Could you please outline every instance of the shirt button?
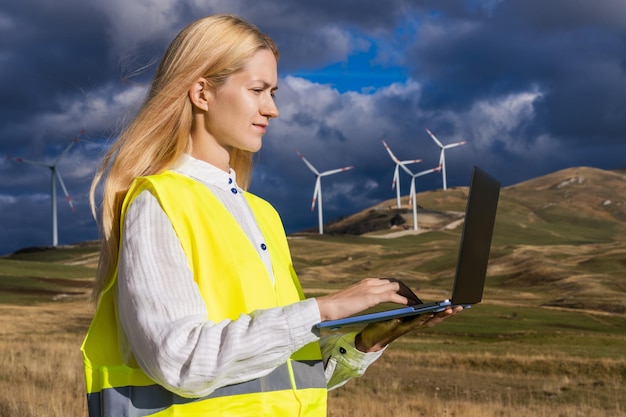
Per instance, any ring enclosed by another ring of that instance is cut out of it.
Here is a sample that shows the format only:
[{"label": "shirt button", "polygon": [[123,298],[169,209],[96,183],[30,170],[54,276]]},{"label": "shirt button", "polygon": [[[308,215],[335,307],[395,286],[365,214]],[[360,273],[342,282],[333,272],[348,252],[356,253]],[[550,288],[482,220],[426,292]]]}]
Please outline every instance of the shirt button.
[{"label": "shirt button", "polygon": [[231,188],[231,192],[234,194],[237,194],[238,192],[239,191],[235,188]]},{"label": "shirt button", "polygon": [[261,244],[260,246],[263,251],[264,251],[268,248],[267,247],[265,243],[261,243]]},{"label": "shirt button", "polygon": [[346,350],[344,347],[340,347],[339,350],[340,353],[342,354],[346,354],[347,351]]},{"label": "shirt button", "polygon": [[228,184],[232,184],[233,181],[231,177],[230,179],[229,177]]}]

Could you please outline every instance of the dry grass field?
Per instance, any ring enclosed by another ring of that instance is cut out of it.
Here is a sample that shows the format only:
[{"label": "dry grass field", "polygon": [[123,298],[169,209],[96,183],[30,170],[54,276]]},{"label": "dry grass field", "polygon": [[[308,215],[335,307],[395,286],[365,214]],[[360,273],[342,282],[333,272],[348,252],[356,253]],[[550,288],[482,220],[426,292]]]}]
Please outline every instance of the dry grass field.
[{"label": "dry grass field", "polygon": [[[330,416],[579,416],[626,416],[626,318],[624,314],[590,310],[587,305],[580,309],[555,306],[555,292],[545,281],[535,287],[529,284],[509,289],[494,284],[487,287],[485,302],[433,329],[402,339],[391,346],[382,358],[370,368],[364,377],[330,393]],[[301,271],[305,286],[320,293],[341,285],[351,276],[400,276],[415,288],[421,288],[419,295],[428,300],[437,299],[445,295],[452,285],[451,271],[428,278],[420,270],[411,272],[407,265],[421,263],[410,255],[398,257],[398,266],[390,268],[388,258],[395,258],[394,251],[374,244],[366,256],[356,245],[342,243],[340,238],[327,242],[311,239],[291,241],[300,263],[311,263]],[[497,276],[515,277],[523,272],[518,261],[537,258],[537,253],[515,252],[496,260],[490,270],[491,283],[510,281]],[[319,286],[319,276],[331,277],[330,270],[338,271],[339,276],[327,279],[327,285]],[[425,264],[436,264],[433,253],[420,256]],[[563,248],[552,248],[551,256],[563,256]],[[603,290],[612,300],[620,294]],[[314,261],[316,248],[323,253]],[[622,244],[621,256],[625,259],[626,250]],[[326,257],[334,260],[325,265]],[[611,281],[606,275],[602,280]]]},{"label": "dry grass field", "polygon": [[87,416],[82,369],[82,359],[79,348],[91,314],[85,296],[81,299],[69,302],[40,304],[24,306],[6,305],[0,306],[0,325],[2,337],[0,339],[0,364],[2,371],[0,378],[0,417],[54,417]]},{"label": "dry grass field", "polygon": [[[559,173],[503,190],[483,303],[436,327],[398,340],[363,377],[329,393],[329,416],[398,416],[565,417],[626,416],[626,273],[626,181],[624,174],[583,168]],[[80,346],[93,310],[86,296],[93,276],[96,254],[94,245],[16,254],[0,259],[0,417],[86,417]],[[295,266],[308,296],[325,293],[367,276],[394,276],[406,281],[425,301],[447,296],[451,290],[460,230],[432,227],[429,232],[389,239],[360,236],[295,236],[289,239]],[[449,213],[463,211],[466,188],[418,194],[421,206]]]},{"label": "dry grass field", "polygon": [[[364,377],[330,393],[329,416],[578,416],[626,416],[626,360],[621,356],[626,342],[626,330],[621,335],[604,339],[615,346],[592,353],[594,343],[590,340],[580,340],[583,336],[561,334],[546,347],[535,346],[522,335],[485,342],[466,340],[463,336],[429,335],[408,338],[391,347],[381,360],[372,366]],[[77,300],[26,306],[0,305],[2,336],[0,340],[0,364],[3,370],[0,380],[0,417],[56,417],[86,416],[80,353],[78,349],[91,314],[91,308],[84,297]],[[564,352],[558,347],[569,339],[583,349],[587,341],[591,345],[589,355]]]}]

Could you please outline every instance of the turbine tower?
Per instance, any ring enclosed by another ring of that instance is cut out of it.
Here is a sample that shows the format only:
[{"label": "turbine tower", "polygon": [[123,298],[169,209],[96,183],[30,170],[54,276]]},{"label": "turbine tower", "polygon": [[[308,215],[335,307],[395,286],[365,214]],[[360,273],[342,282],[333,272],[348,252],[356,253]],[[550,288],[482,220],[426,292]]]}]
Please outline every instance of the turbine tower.
[{"label": "turbine tower", "polygon": [[426,128],[426,131],[437,145],[439,146],[441,150],[439,163],[442,170],[443,184],[443,189],[446,190],[447,188],[446,171],[445,154],[445,150],[456,147],[466,144],[466,141],[457,142],[452,144],[444,145],[440,142],[430,130]]},{"label": "turbine tower", "polygon": [[397,208],[401,208],[401,197],[399,171],[399,167],[414,163],[418,163],[422,161],[421,159],[417,159],[401,161],[395,156],[387,144],[383,139],[382,141],[384,146],[391,158],[395,163],[394,173],[392,183],[392,190],[396,187]]},{"label": "turbine tower", "polygon": [[77,142],[84,131],[81,131],[81,133],[73,139],[65,149],[52,164],[48,164],[36,161],[26,160],[22,158],[7,156],[7,159],[13,160],[22,163],[41,166],[49,169],[51,174],[51,206],[52,228],[52,246],[55,247],[58,245],[58,231],[57,208],[57,198],[56,183],[57,179],[73,212],[75,212],[75,208],[70,196],[59,172],[58,173],[57,165],[61,160],[69,151],[72,146]]},{"label": "turbine tower", "polygon": [[441,170],[441,166],[422,171],[415,174],[409,170],[406,166],[402,165],[403,170],[412,177],[411,181],[410,192],[410,200],[412,204],[413,218],[413,228],[416,232],[418,229],[417,210],[416,195],[416,189],[415,182],[416,178],[430,173],[437,172]]},{"label": "turbine tower", "polygon": [[317,200],[318,210],[318,214],[319,234],[323,234],[323,219],[322,198],[321,179],[322,177],[346,171],[354,168],[353,166],[349,166],[337,169],[327,171],[320,173],[297,149],[296,152],[298,155],[312,172],[316,175],[316,179],[312,202],[311,207],[311,211],[313,211],[315,207]]}]

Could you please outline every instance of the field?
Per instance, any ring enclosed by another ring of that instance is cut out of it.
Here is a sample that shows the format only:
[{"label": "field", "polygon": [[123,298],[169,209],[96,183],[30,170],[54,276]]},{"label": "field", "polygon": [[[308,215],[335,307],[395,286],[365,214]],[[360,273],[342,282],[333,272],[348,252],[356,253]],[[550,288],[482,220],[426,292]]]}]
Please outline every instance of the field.
[{"label": "field", "polygon": [[[626,203],[619,205],[615,195],[626,196],[623,186],[608,185],[613,189],[612,206],[590,178],[598,173],[583,171],[503,190],[483,303],[436,327],[396,341],[363,377],[329,393],[329,416],[513,416],[626,416],[626,301],[623,294],[626,289]],[[0,258],[0,366],[0,417],[51,417],[86,416],[81,361],[79,347],[93,311],[87,295],[93,276],[97,254],[95,245],[85,244],[66,248],[26,252]],[[440,229],[392,239],[377,237],[300,235],[289,238],[294,262],[308,297],[326,293],[367,276],[396,276],[409,284],[425,301],[447,296],[451,288],[460,229]],[[419,195],[422,206],[449,211],[462,211],[466,189],[451,189],[445,195],[438,191]],[[584,186],[586,198],[577,198],[577,185]],[[571,184],[567,189],[550,185]],[[584,177],[586,182],[569,180]]]},{"label": "field", "polygon": [[[583,299],[581,294],[571,291],[566,298],[560,284],[542,278],[539,282],[508,288],[503,283],[519,282],[520,264],[531,274],[529,261],[541,255],[548,264],[550,259],[563,257],[564,247],[549,247],[541,251],[497,250],[490,270],[484,302],[436,328],[399,340],[370,368],[365,376],[330,394],[331,416],[570,416],[626,416],[626,355],[626,318],[624,314],[595,311],[588,308],[564,308],[558,305],[561,299]],[[339,276],[317,291],[321,293],[344,283],[348,276],[399,276],[427,300],[440,299],[451,287],[453,270],[443,268],[443,264],[453,265],[448,258],[445,241],[424,235],[356,246],[351,238],[320,242],[319,238],[292,241],[295,253],[307,255],[306,260],[297,256],[298,262],[307,265],[301,275],[306,287],[314,289],[317,276],[327,276],[331,269],[339,272]],[[407,253],[416,242],[425,250],[420,254]],[[407,265],[420,265],[411,272]],[[315,259],[316,247],[320,256]],[[618,293],[608,299],[618,298]],[[326,257],[333,259],[326,264]],[[589,298],[585,303],[594,304]]]}]

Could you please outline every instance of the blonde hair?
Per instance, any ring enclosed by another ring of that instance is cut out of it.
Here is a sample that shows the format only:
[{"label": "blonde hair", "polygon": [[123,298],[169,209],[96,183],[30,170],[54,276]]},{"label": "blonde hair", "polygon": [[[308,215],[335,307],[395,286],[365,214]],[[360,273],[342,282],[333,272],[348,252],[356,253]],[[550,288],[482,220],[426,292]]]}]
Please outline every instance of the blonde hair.
[{"label": "blonde hair", "polygon": [[[110,281],[117,266],[120,241],[120,221],[122,203],[134,178],[159,173],[171,167],[186,152],[190,150],[190,132],[192,124],[192,105],[188,95],[189,89],[198,78],[205,78],[212,87],[220,87],[231,74],[243,69],[250,58],[261,49],[269,49],[277,59],[279,55],[277,47],[271,38],[261,32],[253,25],[234,15],[214,15],[197,20],[182,30],[171,43],[158,67],[150,89],[141,108],[107,153],[92,183],[90,197],[92,212],[96,216],[95,192],[99,184],[103,183],[100,225],[102,245],[95,286],[91,297],[97,302],[100,294]],[[245,190],[249,186],[252,170],[252,153],[234,148],[230,156],[230,165],[237,173],[238,182]]]}]

